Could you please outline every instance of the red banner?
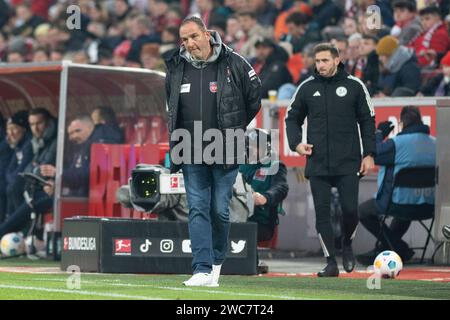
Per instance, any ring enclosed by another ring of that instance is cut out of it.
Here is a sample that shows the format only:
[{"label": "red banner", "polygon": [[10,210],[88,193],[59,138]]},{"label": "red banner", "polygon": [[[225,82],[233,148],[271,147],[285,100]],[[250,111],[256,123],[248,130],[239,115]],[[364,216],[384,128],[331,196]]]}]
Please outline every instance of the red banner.
[{"label": "red banner", "polygon": [[[306,163],[306,158],[299,155],[289,149],[286,133],[285,122],[287,107],[279,107],[279,116],[280,158],[287,167],[304,167]],[[383,121],[392,121],[395,127],[390,136],[391,137],[395,136],[399,130],[400,115],[403,105],[401,106],[379,106],[375,107],[376,119],[376,125]],[[436,136],[436,106],[419,106],[422,116],[423,122],[430,127],[431,135]]]}]

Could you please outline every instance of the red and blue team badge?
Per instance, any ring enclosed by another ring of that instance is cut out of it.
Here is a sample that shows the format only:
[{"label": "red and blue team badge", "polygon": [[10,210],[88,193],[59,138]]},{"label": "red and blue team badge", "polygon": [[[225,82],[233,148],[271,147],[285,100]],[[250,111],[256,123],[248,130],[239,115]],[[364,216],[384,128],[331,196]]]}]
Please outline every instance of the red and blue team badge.
[{"label": "red and blue team badge", "polygon": [[209,88],[210,92],[215,93],[217,92],[217,82],[210,82],[209,84]]}]

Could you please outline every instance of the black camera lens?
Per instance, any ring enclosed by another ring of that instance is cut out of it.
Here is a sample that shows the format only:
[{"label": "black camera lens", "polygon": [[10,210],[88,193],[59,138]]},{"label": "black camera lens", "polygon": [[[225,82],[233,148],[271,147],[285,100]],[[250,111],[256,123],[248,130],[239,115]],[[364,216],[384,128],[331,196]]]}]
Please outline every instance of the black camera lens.
[{"label": "black camera lens", "polygon": [[151,198],[159,193],[158,182],[158,178],[155,174],[149,173],[136,173],[133,178],[133,185],[135,189],[136,195],[141,198]]}]

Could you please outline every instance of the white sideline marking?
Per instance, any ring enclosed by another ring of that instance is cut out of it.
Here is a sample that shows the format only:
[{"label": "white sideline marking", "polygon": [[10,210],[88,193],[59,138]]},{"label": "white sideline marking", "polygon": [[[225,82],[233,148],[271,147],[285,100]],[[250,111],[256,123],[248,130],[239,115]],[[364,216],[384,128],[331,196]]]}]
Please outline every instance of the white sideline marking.
[{"label": "white sideline marking", "polygon": [[[81,284],[85,283],[88,284],[100,284],[97,282],[102,282],[112,286],[125,287],[131,287],[152,288],[165,290],[178,291],[184,291],[204,293],[219,294],[229,295],[234,296],[247,296],[264,297],[274,299],[299,300],[316,300],[316,298],[311,298],[297,297],[280,295],[276,295],[253,293],[245,293],[239,292],[223,291],[203,289],[199,289],[178,287],[172,287],[158,286],[142,284],[118,283],[108,283],[111,280],[101,280],[97,281],[87,280],[81,280]],[[65,282],[66,280],[61,279],[39,278],[35,278],[32,280],[43,281],[56,281]],[[120,281],[118,280],[112,280],[115,281]]]},{"label": "white sideline marking", "polygon": [[144,296],[138,296],[121,294],[109,293],[104,293],[88,291],[78,290],[59,289],[49,288],[36,287],[26,286],[4,285],[0,285],[0,288],[9,289],[23,290],[34,291],[51,292],[58,293],[63,293],[83,295],[98,296],[113,298],[127,298],[131,299],[150,300],[162,300],[162,298],[152,298]]}]

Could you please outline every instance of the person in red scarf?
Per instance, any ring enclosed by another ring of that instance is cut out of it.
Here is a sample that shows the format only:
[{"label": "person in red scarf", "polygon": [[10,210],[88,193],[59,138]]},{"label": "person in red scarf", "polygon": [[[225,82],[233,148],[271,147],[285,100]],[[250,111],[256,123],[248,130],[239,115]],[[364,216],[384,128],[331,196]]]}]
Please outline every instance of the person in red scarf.
[{"label": "person in red scarf", "polygon": [[439,8],[435,6],[430,6],[424,8],[419,11],[422,26],[424,31],[415,39],[412,42],[411,47],[415,50],[419,66],[424,67],[428,66],[435,67],[436,63],[447,51],[450,47],[450,40],[448,32],[445,25],[442,20]]}]

